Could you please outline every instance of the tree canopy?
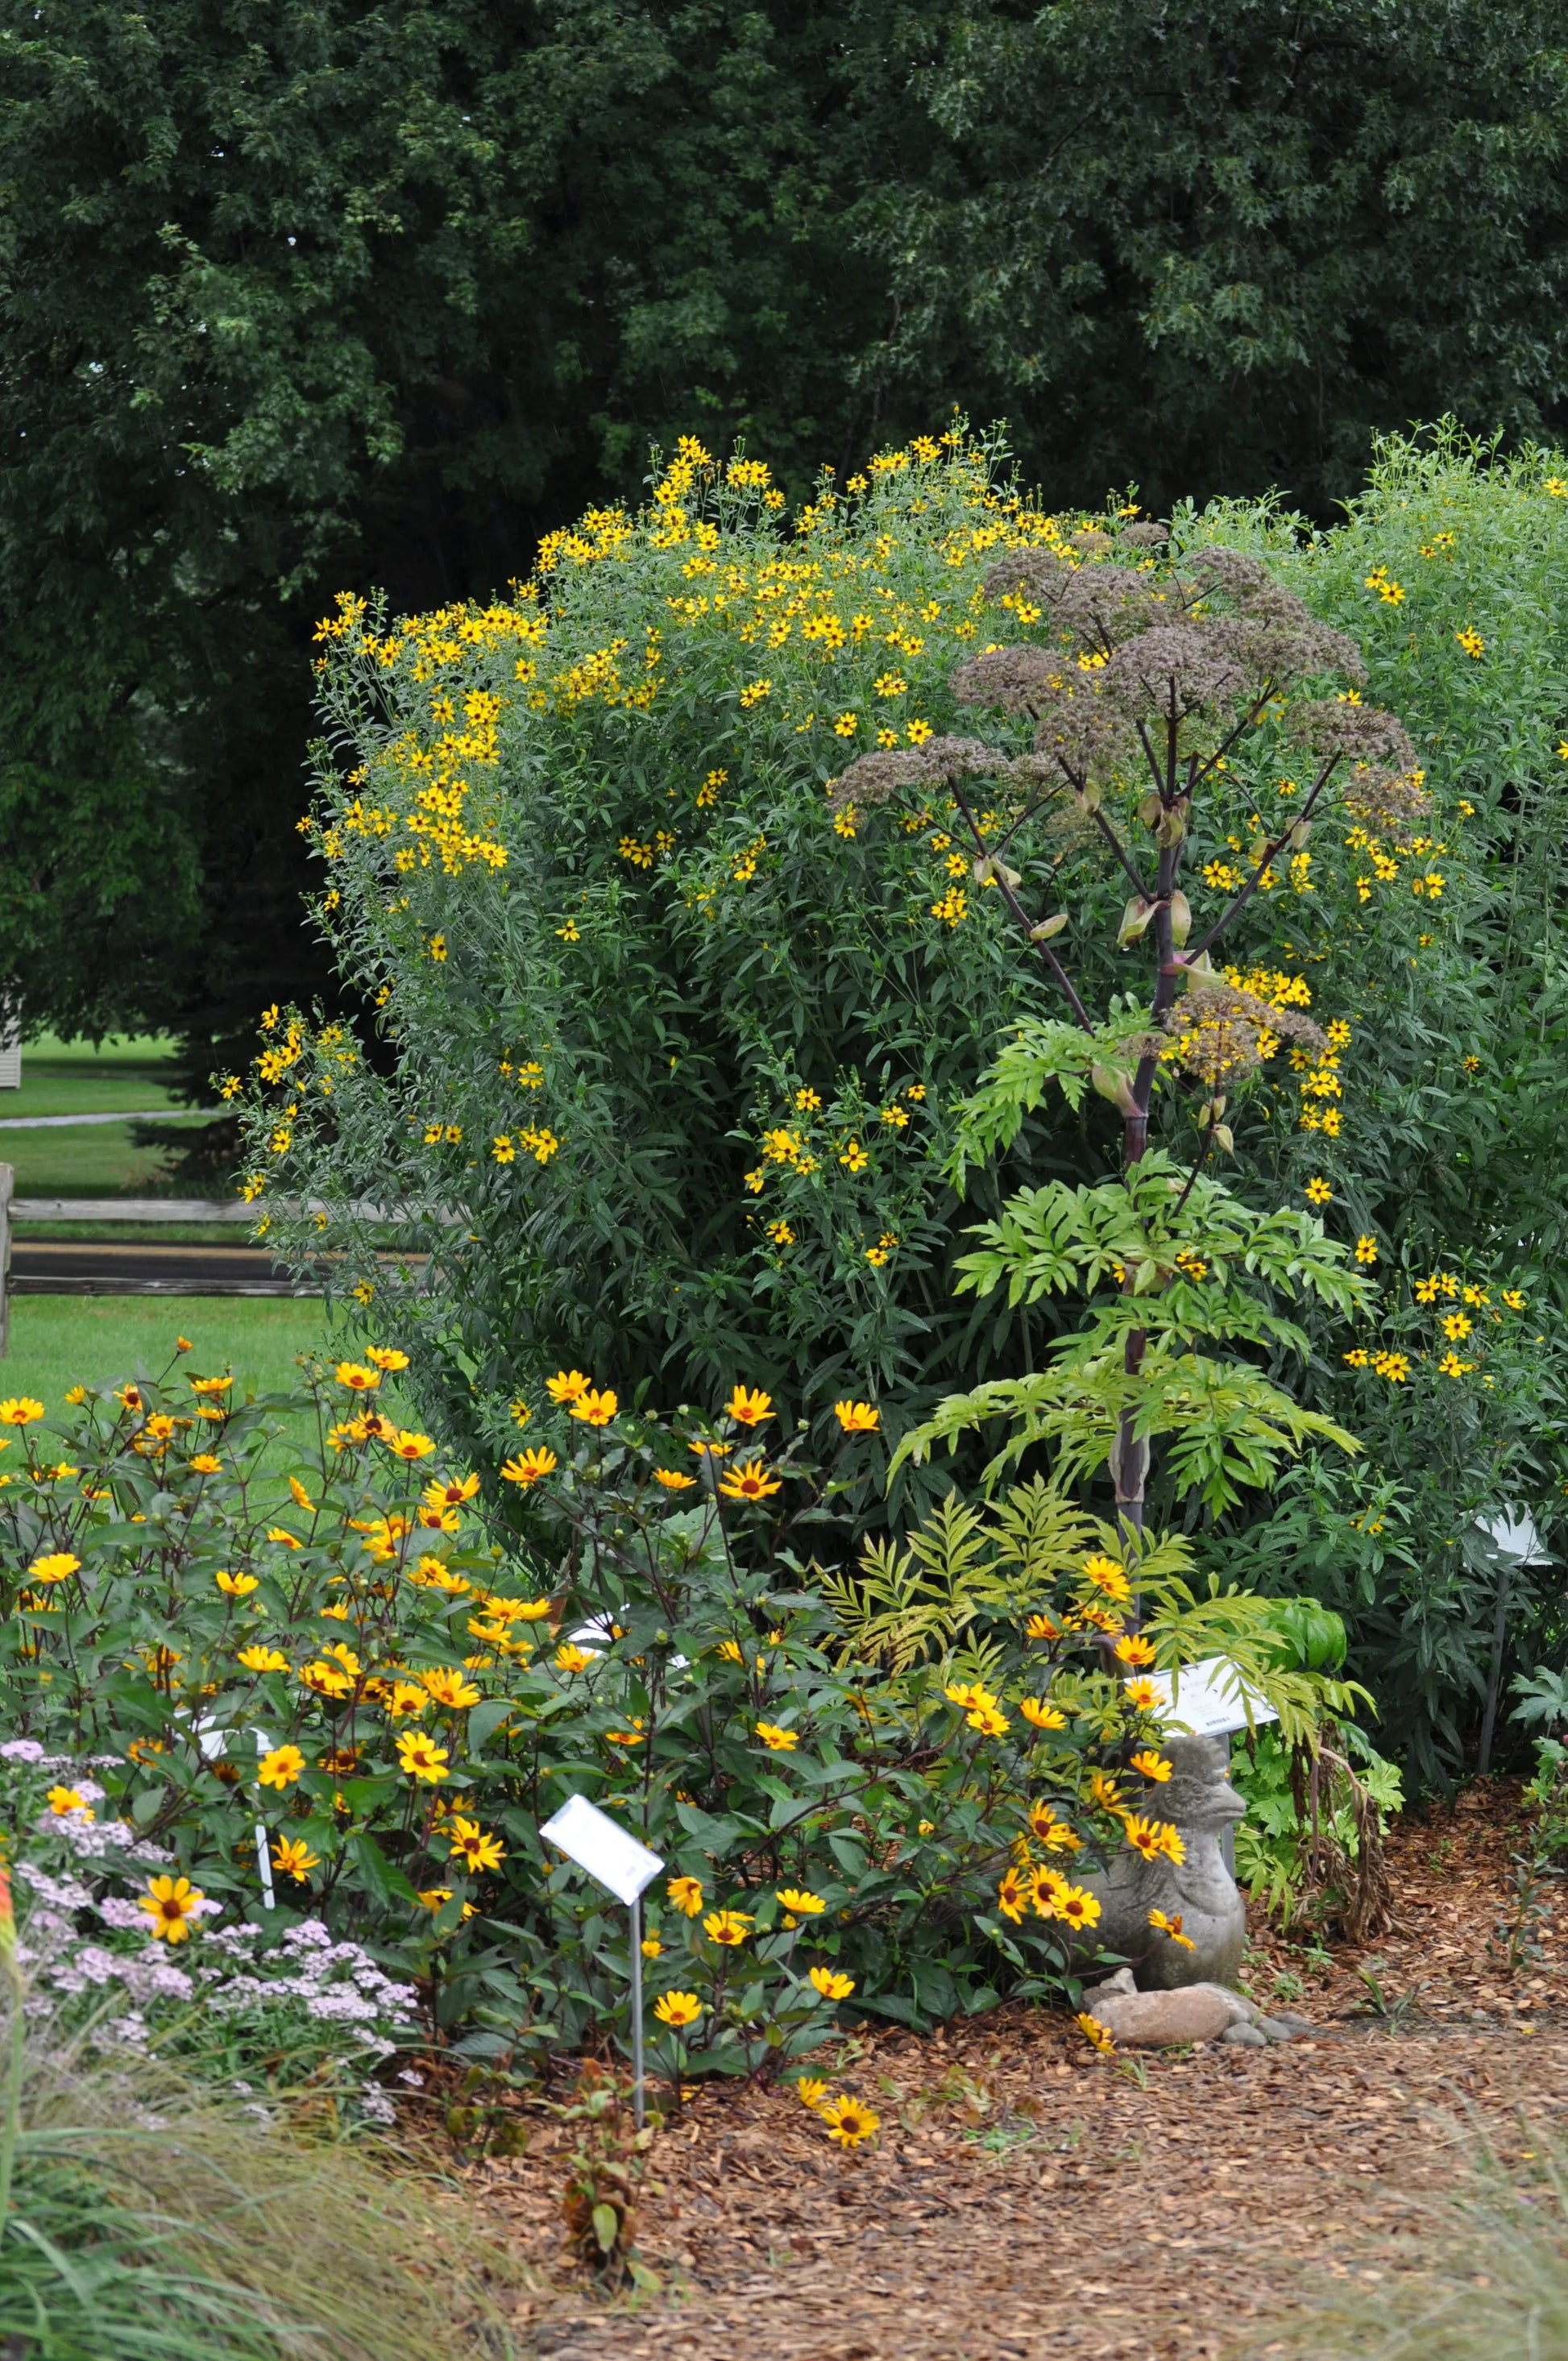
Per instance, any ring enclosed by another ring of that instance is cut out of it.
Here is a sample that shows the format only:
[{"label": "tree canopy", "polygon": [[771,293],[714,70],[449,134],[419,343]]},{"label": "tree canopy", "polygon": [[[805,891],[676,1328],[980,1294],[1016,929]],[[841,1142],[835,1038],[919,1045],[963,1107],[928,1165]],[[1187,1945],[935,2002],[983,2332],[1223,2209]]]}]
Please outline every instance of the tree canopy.
[{"label": "tree canopy", "polygon": [[297,920],[311,634],[334,589],[385,588],[397,609],[489,593],[530,570],[537,536],[594,499],[638,492],[651,441],[753,439],[791,490],[963,405],[1010,418],[1014,445],[1051,501],[1091,500],[1132,479],[1147,505],[1278,487],[1320,515],[1358,483],[1374,430],[1440,412],[1522,436],[1559,419],[1563,391],[1567,60],[1541,0],[1504,11],[1456,0],[1132,0],[1110,13],[1086,0],[783,5],[783,0],[170,1],[142,15],[94,0],[3,0],[0,19],[0,591],[8,660],[0,677],[0,973],[38,1023],[175,1025],[199,1077],[270,998],[330,991],[329,969]]}]

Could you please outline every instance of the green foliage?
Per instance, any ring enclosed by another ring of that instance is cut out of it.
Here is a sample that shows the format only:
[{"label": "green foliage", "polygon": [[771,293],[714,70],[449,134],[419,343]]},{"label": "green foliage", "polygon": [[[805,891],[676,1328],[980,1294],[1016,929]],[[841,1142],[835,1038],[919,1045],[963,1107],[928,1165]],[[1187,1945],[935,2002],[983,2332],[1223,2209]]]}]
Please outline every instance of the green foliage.
[{"label": "green foliage", "polygon": [[491,591],[519,571],[539,533],[589,499],[636,493],[649,445],[691,426],[762,440],[795,491],[829,457],[844,475],[880,432],[909,433],[960,401],[1013,420],[1027,468],[1064,501],[1135,477],[1151,502],[1283,484],[1321,514],[1354,489],[1373,430],[1446,410],[1527,435],[1560,399],[1563,91],[1550,12],[1424,0],[1310,6],[1285,21],[1258,0],[1137,0],[1108,23],[1095,5],[802,8],[641,0],[607,13],[567,0],[390,0],[290,13],[266,29],[182,0],[132,16],[92,0],[14,4],[0,16],[8,106],[0,136],[5,346],[0,597],[8,648],[0,814],[0,938],[35,1010],[69,1023],[170,1016],[187,1029],[192,1088],[265,1001],[327,988],[295,909],[303,878],[285,796],[308,725],[302,653],[325,592],[345,578],[412,607]]},{"label": "green foliage", "polygon": [[[36,1402],[0,1403],[21,1450],[1,1499],[8,1778],[26,1847],[21,1873],[80,1944],[79,1914],[144,1936],[143,1903],[163,1900],[179,1960],[214,2024],[241,1994],[251,2048],[281,2048],[277,2011],[326,1933],[371,1948],[353,1969],[362,2026],[409,1996],[384,1971],[415,1974],[433,2026],[471,2061],[532,2066],[629,2018],[628,1923],[539,1833],[567,1795],[586,1795],[625,1817],[669,1867],[646,1917],[653,2062],[663,2074],[775,2072],[821,2044],[842,2004],[912,2024],[990,2004],[1000,1989],[1070,1990],[1074,1946],[1099,1906],[1053,1864],[1094,1863],[1124,1841],[1118,1774],[1158,1737],[1153,1699],[1110,1678],[1096,1649],[1119,1620],[1094,1605],[1116,1569],[1077,1553],[1040,1492],[1019,1491],[985,1536],[986,1573],[955,1521],[927,1562],[966,1609],[899,1665],[860,1650],[859,1600],[841,1582],[871,1451],[851,1413],[828,1466],[813,1467],[798,1437],[766,1452],[767,1399],[739,1389],[723,1414],[660,1421],[565,1373],[501,1479],[518,1509],[486,1503],[498,1540],[465,1533],[481,1488],[379,1411],[377,1359],[310,1375],[302,1394],[231,1406],[224,1380],[182,1376],[82,1399],[47,1439]],[[281,1415],[316,1442],[297,1455],[285,1507],[268,1455]],[[1179,1664],[1191,1618],[1172,1612],[1161,1653]],[[276,1900],[268,1906],[257,1848],[261,1825]],[[94,1891],[62,1881],[60,1848]]]}]

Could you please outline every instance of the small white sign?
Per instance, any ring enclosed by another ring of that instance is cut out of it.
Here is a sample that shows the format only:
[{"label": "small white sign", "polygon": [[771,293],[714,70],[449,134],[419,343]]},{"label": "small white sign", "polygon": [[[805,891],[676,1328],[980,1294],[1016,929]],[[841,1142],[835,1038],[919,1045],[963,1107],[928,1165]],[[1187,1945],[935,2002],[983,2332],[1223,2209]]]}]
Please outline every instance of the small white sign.
[{"label": "small white sign", "polygon": [[661,1859],[581,1795],[572,1796],[540,1829],[541,1837],[557,1847],[626,1905],[632,1905],[664,1865]]},{"label": "small white sign", "polygon": [[1248,1727],[1248,1708],[1253,1725],[1276,1721],[1279,1718],[1259,1693],[1247,1686],[1231,1660],[1217,1656],[1180,1667],[1178,1673],[1156,1672],[1146,1676],[1158,1694],[1158,1709],[1167,1719],[1185,1725],[1193,1734],[1219,1736]]}]

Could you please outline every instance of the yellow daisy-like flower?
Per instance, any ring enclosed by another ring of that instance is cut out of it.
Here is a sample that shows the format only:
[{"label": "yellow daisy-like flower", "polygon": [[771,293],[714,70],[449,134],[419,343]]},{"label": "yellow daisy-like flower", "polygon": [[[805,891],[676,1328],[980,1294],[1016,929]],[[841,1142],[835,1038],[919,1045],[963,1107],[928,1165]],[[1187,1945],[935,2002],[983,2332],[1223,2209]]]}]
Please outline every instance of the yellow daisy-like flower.
[{"label": "yellow daisy-like flower", "polygon": [[253,1644],[238,1652],[236,1661],[247,1669],[257,1673],[274,1672],[285,1672],[289,1670],[289,1659],[281,1651],[258,1644]]},{"label": "yellow daisy-like flower", "polygon": [[362,1393],[373,1390],[380,1385],[382,1371],[378,1367],[345,1361],[336,1365],[334,1374],[336,1381],[350,1390]]},{"label": "yellow daisy-like flower", "polygon": [[769,1477],[761,1459],[754,1457],[724,1473],[719,1481],[718,1489],[725,1498],[742,1502],[759,1502],[782,1489],[782,1481]]},{"label": "yellow daisy-like flower", "polygon": [[300,1883],[306,1883],[308,1872],[320,1865],[320,1859],[302,1839],[280,1838],[274,1845],[271,1857],[275,1869],[280,1873],[287,1873]]},{"label": "yellow daisy-like flower", "polygon": [[1182,1914],[1168,1915],[1157,1909],[1151,1909],[1146,1921],[1151,1927],[1179,1946],[1190,1950],[1196,1948],[1194,1940],[1184,1933]]},{"label": "yellow daisy-like flower", "polygon": [[699,1881],[687,1875],[677,1875],[667,1882],[666,1890],[667,1898],[674,1906],[688,1917],[695,1917],[703,1910],[705,1898],[703,1887]]},{"label": "yellow daisy-like flower", "polygon": [[76,1812],[83,1814],[88,1822],[94,1818],[94,1813],[82,1795],[76,1789],[58,1784],[49,1789],[46,1800],[53,1816],[63,1817]]},{"label": "yellow daisy-like flower", "polygon": [[662,1468],[654,1468],[654,1480],[665,1489],[671,1492],[677,1492],[693,1487],[697,1480],[684,1472]]},{"label": "yellow daisy-like flower", "polygon": [[214,1455],[208,1454],[192,1455],[188,1464],[192,1471],[202,1475],[216,1474],[221,1472],[221,1462]]},{"label": "yellow daisy-like flower", "polygon": [[568,1404],[577,1400],[585,1393],[592,1389],[592,1380],[582,1372],[575,1369],[558,1371],[546,1384],[553,1401],[558,1404]]},{"label": "yellow daisy-like flower", "polygon": [[799,1733],[769,1722],[758,1721],[757,1733],[770,1751],[794,1751],[799,1744]]},{"label": "yellow daisy-like flower", "polygon": [[1006,1734],[1012,1725],[995,1705],[988,1705],[972,1710],[966,1718],[967,1726],[987,1736],[999,1737]]},{"label": "yellow daisy-like flower", "polygon": [[[0,1400],[0,1425],[21,1427],[40,1421],[45,1414],[45,1405],[36,1399],[23,1396]],[[140,1408],[139,1395],[136,1407]]]},{"label": "yellow daisy-like flower", "polygon": [[437,1745],[422,1731],[401,1733],[397,1741],[400,1767],[404,1773],[421,1783],[436,1784],[450,1776],[448,1751]]},{"label": "yellow daisy-like flower", "polygon": [[177,1880],[166,1874],[150,1879],[148,1894],[137,1897],[137,1906],[149,1914],[152,1938],[174,1943],[189,1938],[192,1920],[206,1897],[183,1876]]},{"label": "yellow daisy-like flower", "polygon": [[71,1553],[49,1553],[32,1561],[27,1569],[28,1580],[38,1583],[49,1584],[60,1581],[80,1571],[82,1562]]},{"label": "yellow daisy-like flower", "polygon": [[1321,1206],[1332,1201],[1332,1191],[1328,1183],[1319,1176],[1315,1176],[1305,1184],[1304,1192],[1311,1203]]},{"label": "yellow daisy-like flower", "polygon": [[845,1974],[818,1965],[809,1971],[808,1981],[820,1996],[838,2003],[848,1998],[855,1990],[855,1981]]},{"label": "yellow daisy-like flower", "polygon": [[710,1940],[723,1947],[738,1947],[745,1941],[752,1921],[750,1916],[729,1909],[721,1909],[709,1914],[703,1920],[704,1932]]},{"label": "yellow daisy-like flower", "polygon": [[1059,1709],[1050,1705],[1045,1699],[1029,1697],[1019,1700],[1018,1709],[1023,1718],[1034,1727],[1043,1730],[1058,1730],[1066,1727],[1066,1717]]},{"label": "yellow daisy-like flower", "polygon": [[1358,1264],[1369,1267],[1379,1259],[1379,1251],[1376,1236],[1370,1234],[1364,1234],[1358,1236],[1354,1253],[1354,1259]]},{"label": "yellow daisy-like flower", "polygon": [[728,1407],[729,1415],[742,1424],[752,1426],[768,1422],[773,1415],[772,1397],[764,1391],[746,1388],[738,1384],[733,1389]]},{"label": "yellow daisy-like flower", "polygon": [[1115,2044],[1108,2028],[1089,2012],[1079,2012],[1074,2019],[1078,2026],[1094,2048],[1104,2055],[1114,2055]]},{"label": "yellow daisy-like flower", "polygon": [[784,1909],[797,1917],[819,1915],[825,1911],[826,1904],[823,1898],[807,1890],[789,1888],[776,1890],[775,1897]]},{"label": "yellow daisy-like flower", "polygon": [[557,1669],[570,1676],[583,1673],[595,1660],[594,1653],[574,1643],[567,1642],[562,1644],[555,1652],[553,1661]]},{"label": "yellow daisy-like flower", "polygon": [[1145,1677],[1129,1681],[1123,1687],[1124,1701],[1136,1712],[1153,1712],[1163,1701],[1157,1685]]},{"label": "yellow daisy-like flower", "polygon": [[500,1471],[504,1479],[524,1488],[531,1486],[554,1471],[557,1465],[556,1455],[547,1446],[541,1445],[529,1447],[504,1463]]},{"label": "yellow daisy-like flower", "polygon": [[617,1414],[619,1406],[618,1395],[611,1389],[599,1390],[591,1387],[568,1403],[568,1415],[574,1419],[596,1428],[608,1425]]},{"label": "yellow daisy-like flower", "polygon": [[1147,1640],[1138,1635],[1125,1635],[1115,1643],[1114,1653],[1118,1660],[1129,1665],[1142,1669],[1153,1665],[1156,1656],[1155,1648]]},{"label": "yellow daisy-like flower", "polygon": [[436,1667],[421,1672],[418,1677],[427,1692],[436,1704],[452,1710],[466,1709],[480,1701],[480,1692],[457,1671],[444,1667]]},{"label": "yellow daisy-like flower", "polygon": [[875,1407],[867,1402],[846,1400],[834,1403],[834,1415],[845,1434],[877,1431],[880,1423],[880,1414]]},{"label": "yellow daisy-like flower", "polygon": [[1146,1780],[1157,1783],[1163,1783],[1169,1780],[1173,1773],[1173,1765],[1152,1750],[1145,1750],[1132,1755],[1130,1767]]},{"label": "yellow daisy-like flower", "polygon": [[236,1574],[221,1569],[214,1577],[216,1586],[224,1594],[232,1598],[243,1598],[259,1587],[258,1577],[245,1573]]},{"label": "yellow daisy-like flower", "polygon": [[680,1991],[669,1991],[654,2003],[653,2013],[656,2019],[674,2031],[685,2030],[696,2023],[703,2012],[703,2004],[695,1993]]},{"label": "yellow daisy-like flower", "polygon": [[263,1786],[270,1786],[281,1793],[299,1779],[304,1767],[304,1756],[299,1748],[291,1744],[285,1744],[264,1754],[258,1765],[258,1781]]},{"label": "yellow daisy-like flower", "polygon": [[802,2076],[795,2085],[797,2095],[805,2105],[815,2112],[828,2093],[828,2086],[826,2081],[817,2077]]},{"label": "yellow daisy-like flower", "polygon": [[880,2117],[861,2102],[850,2096],[842,2096],[818,2106],[816,2111],[827,2129],[830,2139],[847,2149],[853,2149],[880,2129]]}]

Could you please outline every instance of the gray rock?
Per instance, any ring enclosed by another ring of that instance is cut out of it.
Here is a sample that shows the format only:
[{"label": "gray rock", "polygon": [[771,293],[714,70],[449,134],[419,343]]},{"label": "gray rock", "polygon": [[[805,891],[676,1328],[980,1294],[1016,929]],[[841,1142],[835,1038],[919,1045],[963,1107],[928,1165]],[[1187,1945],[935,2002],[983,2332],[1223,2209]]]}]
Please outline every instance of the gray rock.
[{"label": "gray rock", "polygon": [[1232,2023],[1218,2038],[1227,2046],[1258,2048],[1269,2046],[1267,2035],[1259,2027],[1266,2020],[1254,2023],[1238,2020]]},{"label": "gray rock", "polygon": [[1103,2025],[1118,2043],[1131,2047],[1183,2047],[1221,2037],[1239,2019],[1232,2004],[1234,1997],[1218,1986],[1201,1985],[1169,1991],[1143,1993],[1102,1987],[1085,1995],[1084,2007]]},{"label": "gray rock", "polygon": [[[1245,1805],[1229,1783],[1227,1748],[1212,1738],[1172,1735],[1162,1750],[1174,1767],[1171,1780],[1146,1787],[1141,1807],[1151,1817],[1175,1824],[1182,1838],[1186,1859],[1179,1866],[1162,1857],[1151,1864],[1129,1849],[1122,1850],[1106,1872],[1081,1881],[1101,1902],[1102,1915],[1092,1931],[1092,1948],[1080,1944],[1077,1956],[1086,1961],[1096,1949],[1123,1954],[1131,1960],[1135,1984],[1145,1990],[1177,1990],[1208,1982],[1224,1985],[1238,1972],[1245,1943],[1245,1906],[1220,1850],[1220,1835],[1245,1814]],[[1150,1928],[1148,1914],[1155,1909],[1179,1920],[1191,1949]]]},{"label": "gray rock", "polygon": [[1260,2015],[1251,2021],[1271,2042],[1283,2043],[1295,2039],[1305,2027],[1300,2019],[1290,2020],[1268,2015]]}]

